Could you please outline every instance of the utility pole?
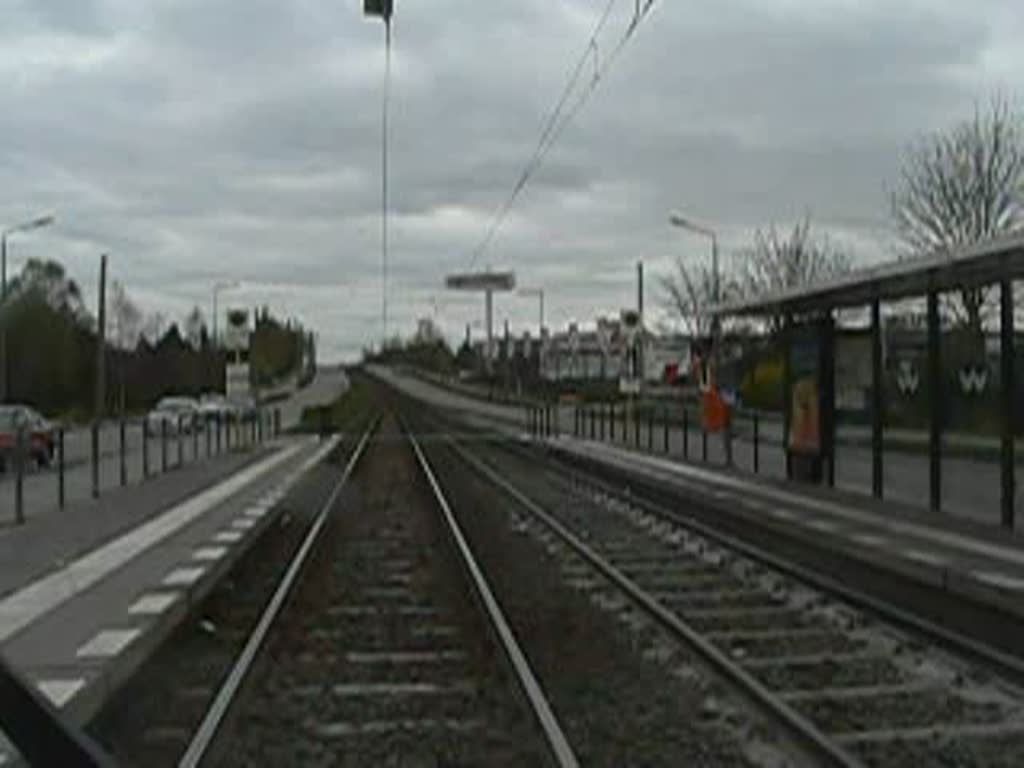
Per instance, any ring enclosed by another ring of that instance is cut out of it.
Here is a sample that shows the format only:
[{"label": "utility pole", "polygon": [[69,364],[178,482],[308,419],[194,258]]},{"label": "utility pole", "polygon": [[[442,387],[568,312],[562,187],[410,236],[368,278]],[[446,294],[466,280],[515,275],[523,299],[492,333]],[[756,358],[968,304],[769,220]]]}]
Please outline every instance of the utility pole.
[{"label": "utility pole", "polygon": [[105,304],[106,294],[107,254],[102,254],[100,263],[97,340],[96,375],[96,389],[95,394],[94,417],[97,423],[102,419],[105,402],[105,332],[106,310]]},{"label": "utility pole", "polygon": [[638,343],[636,353],[637,375],[642,385],[643,385],[645,369],[644,364],[644,335],[645,331],[644,318],[644,273],[642,260],[637,262],[637,300],[638,322]]},{"label": "utility pole", "polygon": [[388,119],[391,72],[391,20],[393,12],[393,0],[364,0],[364,15],[380,17],[385,23],[385,78],[382,111],[382,142],[381,155],[382,173],[381,206],[382,210],[381,233],[382,259],[381,269],[382,285],[382,334],[381,349],[383,349],[387,340],[388,315],[387,310],[388,246]]}]

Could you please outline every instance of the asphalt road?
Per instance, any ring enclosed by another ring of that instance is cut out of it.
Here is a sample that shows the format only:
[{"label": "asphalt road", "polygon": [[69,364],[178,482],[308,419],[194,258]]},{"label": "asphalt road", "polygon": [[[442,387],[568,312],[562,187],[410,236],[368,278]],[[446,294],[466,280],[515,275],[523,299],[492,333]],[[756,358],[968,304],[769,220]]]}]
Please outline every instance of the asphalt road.
[{"label": "asphalt road", "polygon": [[[148,457],[144,457],[141,419],[126,424],[124,458],[125,482],[128,486],[144,481],[144,458],[148,458],[149,475],[160,474],[164,469],[166,449],[166,468],[171,470],[178,466],[179,448],[177,436],[169,436],[165,447],[160,436],[150,436],[148,443]],[[65,432],[65,460],[64,483],[65,503],[69,504],[89,499],[92,493],[91,439],[89,429],[76,429]],[[320,369],[311,384],[290,397],[267,406],[281,410],[281,428],[285,430],[297,425],[303,408],[329,402],[338,396],[349,385],[341,368]],[[23,483],[24,510],[27,518],[59,509],[59,471],[53,466],[49,468],[28,468]],[[121,482],[120,428],[117,423],[105,424],[100,431],[99,492],[119,486]],[[0,477],[0,526],[12,525],[16,516],[14,472],[5,472]],[[195,436],[188,434],[181,436],[181,463],[203,461],[207,456],[207,436],[204,431]],[[211,453],[217,453],[215,434],[210,434],[209,446]],[[221,451],[227,450],[226,438],[222,438]],[[232,439],[232,445],[237,445],[238,435]]]}]

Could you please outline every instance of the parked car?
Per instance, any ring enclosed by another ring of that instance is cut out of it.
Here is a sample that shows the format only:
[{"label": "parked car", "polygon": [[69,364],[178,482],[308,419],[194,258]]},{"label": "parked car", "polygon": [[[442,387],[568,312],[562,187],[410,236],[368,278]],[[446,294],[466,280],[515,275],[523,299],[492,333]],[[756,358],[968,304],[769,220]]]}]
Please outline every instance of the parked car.
[{"label": "parked car", "polygon": [[190,433],[199,421],[199,406],[193,398],[177,396],[169,396],[161,399],[146,417],[148,432],[152,435],[160,435],[165,427],[161,426],[165,424],[167,434],[177,434],[180,422],[182,433]]},{"label": "parked car", "polygon": [[199,403],[198,410],[200,418],[203,423],[220,419],[225,419],[233,415],[237,409],[227,400],[225,396],[219,393],[206,393],[201,396]]},{"label": "parked car", "polygon": [[30,407],[22,405],[0,405],[0,471],[12,464],[17,443],[17,434],[20,427],[24,429],[28,458],[40,466],[48,466],[54,457],[57,427]]}]

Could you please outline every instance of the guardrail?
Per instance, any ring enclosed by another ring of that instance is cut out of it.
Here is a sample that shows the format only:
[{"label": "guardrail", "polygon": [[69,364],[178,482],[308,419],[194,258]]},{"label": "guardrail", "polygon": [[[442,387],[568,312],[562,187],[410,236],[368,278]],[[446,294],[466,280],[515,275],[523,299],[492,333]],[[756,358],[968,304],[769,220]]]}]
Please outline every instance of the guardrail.
[{"label": "guardrail", "polygon": [[[16,432],[12,447],[4,458],[4,470],[12,474],[13,522],[17,525],[25,524],[28,489],[36,506],[55,502],[58,509],[65,508],[69,495],[98,499],[105,488],[126,486],[133,480],[143,482],[159,474],[230,451],[246,450],[280,434],[281,422],[280,408],[265,408],[249,416],[235,417],[226,414],[208,418],[178,419],[176,424],[162,419],[158,428],[146,419],[120,420],[106,429],[95,423],[85,432],[67,433],[63,427],[57,429],[52,438],[52,447],[42,444],[22,428]],[[52,472],[55,489],[55,499],[45,488],[44,472]],[[69,456],[68,444],[71,434],[78,450]],[[104,485],[104,475],[115,480]]]}]

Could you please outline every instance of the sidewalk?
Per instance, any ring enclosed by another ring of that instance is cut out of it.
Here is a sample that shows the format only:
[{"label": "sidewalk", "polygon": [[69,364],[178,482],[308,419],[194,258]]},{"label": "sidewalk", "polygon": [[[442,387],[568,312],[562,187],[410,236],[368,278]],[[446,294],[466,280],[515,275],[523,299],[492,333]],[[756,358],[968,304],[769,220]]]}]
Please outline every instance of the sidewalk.
[{"label": "sidewalk", "polygon": [[[111,496],[106,502],[74,510],[56,526],[50,517],[0,538],[5,551],[0,563],[0,653],[57,706],[80,722],[89,718],[203,596],[277,514],[279,502],[302,477],[326,457],[338,442],[305,437],[283,439],[247,456],[228,456]],[[0,733],[0,766],[6,761]]]}]

